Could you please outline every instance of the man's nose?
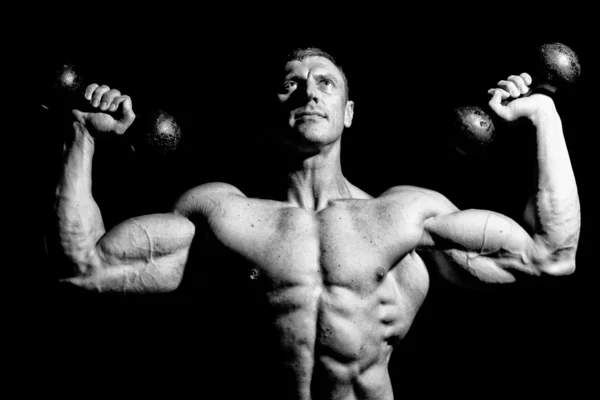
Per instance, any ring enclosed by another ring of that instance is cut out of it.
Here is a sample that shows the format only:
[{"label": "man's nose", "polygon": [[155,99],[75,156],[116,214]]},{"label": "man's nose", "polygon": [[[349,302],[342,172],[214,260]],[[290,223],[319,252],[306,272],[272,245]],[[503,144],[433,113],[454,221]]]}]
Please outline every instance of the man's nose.
[{"label": "man's nose", "polygon": [[313,100],[317,103],[319,101],[318,92],[316,83],[309,79],[305,82],[305,86],[304,91],[306,100],[309,101]]}]

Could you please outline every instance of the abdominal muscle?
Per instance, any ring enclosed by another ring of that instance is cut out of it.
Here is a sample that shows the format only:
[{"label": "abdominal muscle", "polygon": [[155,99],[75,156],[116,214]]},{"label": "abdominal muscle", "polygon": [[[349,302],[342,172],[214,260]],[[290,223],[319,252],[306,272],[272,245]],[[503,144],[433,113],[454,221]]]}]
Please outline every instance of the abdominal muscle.
[{"label": "abdominal muscle", "polygon": [[[390,218],[391,212],[383,201],[338,201],[316,215],[294,207],[275,207],[270,203],[246,202],[224,213],[237,216],[230,219],[223,217],[220,224],[215,223],[216,238],[247,262],[244,268],[250,291],[257,300],[256,312],[271,329],[260,333],[270,352],[258,356],[265,365],[277,365],[273,368],[251,368],[268,382],[264,390],[275,393],[277,399],[328,400],[376,399],[387,400],[394,398],[387,369],[393,344],[406,334],[426,294],[429,281],[425,266],[414,252],[421,233],[410,220]],[[248,206],[252,212],[233,212]],[[256,320],[251,327],[257,330],[260,324]]]},{"label": "abdominal muscle", "polygon": [[380,400],[393,398],[391,385],[387,369],[394,342],[402,338],[408,330],[418,306],[402,296],[392,275],[388,275],[375,291],[366,296],[349,288],[322,284],[290,287],[268,295],[271,311],[276,313],[273,317],[283,370],[285,388],[294,392],[289,394],[289,398],[318,400],[316,399],[375,399]]}]

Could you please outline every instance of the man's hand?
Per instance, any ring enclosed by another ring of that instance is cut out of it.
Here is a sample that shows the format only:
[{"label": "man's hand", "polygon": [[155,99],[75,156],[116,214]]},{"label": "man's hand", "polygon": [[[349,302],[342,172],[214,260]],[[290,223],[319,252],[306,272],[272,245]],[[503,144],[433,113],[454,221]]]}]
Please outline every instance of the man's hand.
[{"label": "man's hand", "polygon": [[132,103],[130,97],[126,95],[122,95],[120,91],[112,89],[105,85],[100,86],[94,83],[87,87],[84,95],[87,100],[89,100],[92,107],[98,110],[95,112],[83,112],[79,110],[73,110],[73,113],[78,122],[84,125],[93,137],[94,135],[107,133],[124,134],[135,119],[135,115],[132,108]]},{"label": "man's hand", "polygon": [[[521,73],[523,74],[510,76],[505,80],[498,81],[498,88],[491,89],[487,92],[493,96],[489,102],[490,108],[501,118],[509,122],[515,121],[522,118],[527,118],[532,119],[535,115],[549,106],[553,106],[553,102],[550,97],[540,94],[534,94],[524,97],[522,96],[529,93],[532,80],[531,76],[527,73]],[[503,104],[503,101],[513,99],[507,104]]]}]

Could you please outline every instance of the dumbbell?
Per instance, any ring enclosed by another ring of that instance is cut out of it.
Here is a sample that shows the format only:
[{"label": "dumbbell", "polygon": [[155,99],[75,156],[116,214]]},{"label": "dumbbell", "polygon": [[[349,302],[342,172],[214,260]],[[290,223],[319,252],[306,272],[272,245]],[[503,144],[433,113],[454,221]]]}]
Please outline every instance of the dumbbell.
[{"label": "dumbbell", "polygon": [[[581,72],[581,66],[577,55],[572,49],[561,43],[556,42],[544,44],[536,48],[532,58],[532,63],[530,67],[532,79],[532,85],[529,91],[520,97],[526,97],[534,93],[544,93],[552,96],[558,92],[564,92],[573,87],[578,80]],[[449,141],[457,152],[463,155],[482,155],[496,139],[496,127],[494,121],[490,116],[495,114],[488,113],[489,106],[464,105],[453,108],[451,115],[451,123]],[[512,100],[505,100],[501,103],[505,105]]]},{"label": "dumbbell", "polygon": [[[174,116],[160,108],[136,111],[136,120],[124,136],[134,151],[143,156],[160,157],[168,157],[175,153],[179,147],[182,137],[182,130]],[[84,93],[88,83],[84,78],[82,68],[71,62],[63,61],[54,65],[43,78],[45,81],[43,85],[41,107],[48,112],[69,112],[73,109],[78,109],[82,111],[92,110],[88,100],[84,99]]]}]

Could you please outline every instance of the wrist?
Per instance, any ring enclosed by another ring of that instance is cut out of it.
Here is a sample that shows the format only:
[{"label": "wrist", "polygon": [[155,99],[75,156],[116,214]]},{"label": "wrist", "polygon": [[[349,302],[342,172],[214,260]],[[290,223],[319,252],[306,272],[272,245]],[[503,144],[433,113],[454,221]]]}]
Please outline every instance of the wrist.
[{"label": "wrist", "polygon": [[82,123],[76,122],[73,124],[74,132],[72,139],[72,146],[80,147],[86,149],[93,150],[95,146],[95,140],[93,136],[89,132],[85,126]]},{"label": "wrist", "polygon": [[546,96],[540,96],[537,108],[530,114],[529,119],[533,125],[539,128],[550,123],[555,123],[560,121],[560,119],[555,105],[553,101],[550,97]]}]

